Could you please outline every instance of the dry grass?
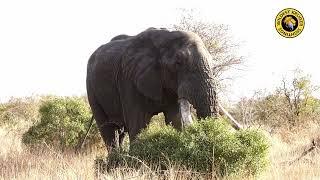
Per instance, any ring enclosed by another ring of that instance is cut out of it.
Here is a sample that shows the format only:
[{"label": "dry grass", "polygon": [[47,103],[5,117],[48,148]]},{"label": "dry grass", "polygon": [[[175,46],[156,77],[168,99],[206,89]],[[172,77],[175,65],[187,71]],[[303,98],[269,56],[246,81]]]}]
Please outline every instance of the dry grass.
[{"label": "dry grass", "polygon": [[[96,150],[85,154],[76,154],[72,152],[64,153],[56,152],[49,148],[39,149],[35,151],[29,150],[21,144],[21,136],[23,132],[21,126],[13,127],[0,127],[0,179],[96,179],[94,168],[94,160],[97,156],[102,155],[101,151]],[[258,177],[260,179],[320,179],[320,148],[316,149],[309,153],[298,161],[294,162],[294,159],[298,158],[311,144],[311,139],[320,134],[320,127],[314,124],[312,124],[294,133],[284,130],[280,131],[271,137],[272,145],[270,154],[271,164],[269,169]],[[120,168],[106,175],[101,175],[97,178],[104,179],[198,179],[209,178],[199,174],[179,169],[172,168],[168,171],[161,174],[156,174],[145,169],[135,170],[127,168]],[[247,176],[247,179],[254,179]],[[285,141],[283,137],[286,137]]]},{"label": "dry grass", "polygon": [[[302,127],[298,130],[288,130],[284,129],[276,134],[272,137],[272,146],[270,154],[271,164],[270,168],[259,179],[320,179],[320,138],[320,129],[319,124],[311,123]],[[316,145],[314,149],[307,153],[306,151],[312,147],[312,140],[315,140]],[[305,151],[306,155],[302,155]]]}]

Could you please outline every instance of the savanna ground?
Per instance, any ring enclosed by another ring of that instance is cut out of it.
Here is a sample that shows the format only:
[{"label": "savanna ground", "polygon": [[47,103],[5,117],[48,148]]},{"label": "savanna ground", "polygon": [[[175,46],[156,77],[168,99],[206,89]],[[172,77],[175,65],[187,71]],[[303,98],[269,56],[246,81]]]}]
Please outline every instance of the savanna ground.
[{"label": "savanna ground", "polygon": [[[0,178],[3,179],[95,179],[94,160],[97,156],[105,155],[104,148],[98,148],[92,149],[80,154],[75,153],[72,151],[63,153],[53,149],[48,146],[44,146],[41,148],[32,150],[24,145],[21,140],[23,134],[29,127],[30,123],[26,122],[8,126],[5,125],[0,128]],[[257,177],[232,177],[232,179],[256,179],[320,179],[320,154],[318,149],[316,148],[309,153],[298,160],[296,159],[311,146],[311,140],[316,137],[320,129],[319,125],[314,123],[308,123],[302,127],[298,127],[294,130],[285,128],[277,129],[277,132],[268,135],[271,141],[270,159],[271,163],[266,171]],[[173,168],[162,174],[158,174],[151,172],[146,169],[134,170],[126,167],[122,167],[106,175],[99,176],[104,179],[197,179],[201,178],[201,175],[190,171],[182,170],[178,168]]]}]

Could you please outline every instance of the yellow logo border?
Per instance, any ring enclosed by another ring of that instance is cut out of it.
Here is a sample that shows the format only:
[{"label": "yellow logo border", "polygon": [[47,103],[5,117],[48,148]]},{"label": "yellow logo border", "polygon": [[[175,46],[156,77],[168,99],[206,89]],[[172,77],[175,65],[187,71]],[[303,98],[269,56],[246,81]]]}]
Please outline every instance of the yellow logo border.
[{"label": "yellow logo border", "polygon": [[[278,13],[275,19],[275,27],[277,32],[282,36],[286,38],[294,38],[301,34],[304,29],[305,23],[304,17],[303,16],[301,12],[296,9],[292,8],[285,8]],[[298,26],[294,31],[290,32],[283,29],[282,25],[282,21],[285,16],[288,16],[286,15],[291,15],[297,18],[298,22]]]}]

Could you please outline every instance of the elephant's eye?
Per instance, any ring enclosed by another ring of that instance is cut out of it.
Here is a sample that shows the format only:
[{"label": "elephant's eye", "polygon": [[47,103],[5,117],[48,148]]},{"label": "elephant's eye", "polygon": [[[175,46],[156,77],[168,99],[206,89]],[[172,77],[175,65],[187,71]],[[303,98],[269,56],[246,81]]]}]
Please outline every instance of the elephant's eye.
[{"label": "elephant's eye", "polygon": [[180,68],[181,67],[183,63],[182,64],[182,59],[177,58],[175,62],[175,64],[176,68]]},{"label": "elephant's eye", "polygon": [[176,57],[175,64],[178,68],[179,67],[183,64],[184,58],[185,55],[181,52],[180,52],[176,54]]},{"label": "elephant's eye", "polygon": [[186,55],[181,51],[180,51],[176,53],[176,58],[181,59]]},{"label": "elephant's eye", "polygon": [[177,59],[175,64],[178,66],[181,66],[182,64],[181,60]]}]

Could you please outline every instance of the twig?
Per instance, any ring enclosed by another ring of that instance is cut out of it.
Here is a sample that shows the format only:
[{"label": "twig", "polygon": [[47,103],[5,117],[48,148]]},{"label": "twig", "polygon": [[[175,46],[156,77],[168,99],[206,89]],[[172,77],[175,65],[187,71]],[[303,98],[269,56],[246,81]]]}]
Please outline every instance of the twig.
[{"label": "twig", "polygon": [[312,142],[312,144],[310,148],[309,148],[305,151],[297,158],[289,163],[289,165],[291,165],[298,161],[309,153],[315,149],[316,149],[317,144],[315,139],[313,139]]}]

